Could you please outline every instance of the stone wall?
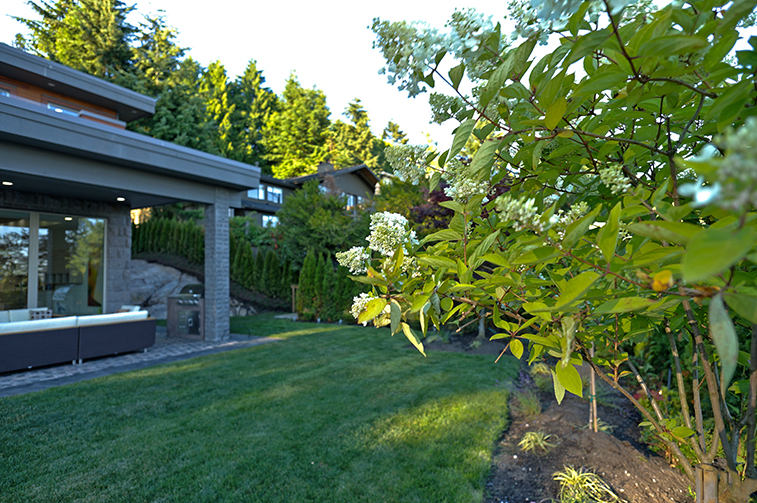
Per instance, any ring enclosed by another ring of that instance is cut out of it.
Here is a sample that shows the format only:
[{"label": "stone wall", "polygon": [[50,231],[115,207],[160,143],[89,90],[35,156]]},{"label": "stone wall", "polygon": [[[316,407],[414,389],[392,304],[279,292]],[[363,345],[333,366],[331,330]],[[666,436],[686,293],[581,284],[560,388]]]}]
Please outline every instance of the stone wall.
[{"label": "stone wall", "polygon": [[[177,295],[185,285],[201,283],[196,277],[182,272],[171,267],[149,262],[142,260],[132,260],[128,263],[126,288],[130,296],[129,300],[126,304],[138,305],[148,310],[151,316],[160,319],[165,319],[167,314],[167,297]],[[231,298],[230,303],[230,316],[245,316],[255,314],[255,310],[250,306]]]}]

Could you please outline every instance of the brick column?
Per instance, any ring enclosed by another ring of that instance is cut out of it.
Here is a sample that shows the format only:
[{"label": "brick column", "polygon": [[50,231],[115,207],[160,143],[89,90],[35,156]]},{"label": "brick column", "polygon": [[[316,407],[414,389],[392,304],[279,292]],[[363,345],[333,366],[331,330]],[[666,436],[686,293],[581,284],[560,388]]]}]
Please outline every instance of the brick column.
[{"label": "brick column", "polygon": [[119,309],[122,305],[130,303],[130,296],[126,288],[128,280],[127,273],[128,264],[131,258],[131,224],[129,206],[118,206],[111,209],[107,214],[107,249],[105,253],[107,257],[106,290],[106,298],[107,306],[103,306],[105,313],[112,313]]},{"label": "brick column", "polygon": [[229,317],[230,313],[229,308],[229,190],[221,188],[215,188],[215,204],[205,206],[205,215],[204,219],[205,229],[205,297],[204,320],[205,340],[220,340],[228,338],[230,332]]}]

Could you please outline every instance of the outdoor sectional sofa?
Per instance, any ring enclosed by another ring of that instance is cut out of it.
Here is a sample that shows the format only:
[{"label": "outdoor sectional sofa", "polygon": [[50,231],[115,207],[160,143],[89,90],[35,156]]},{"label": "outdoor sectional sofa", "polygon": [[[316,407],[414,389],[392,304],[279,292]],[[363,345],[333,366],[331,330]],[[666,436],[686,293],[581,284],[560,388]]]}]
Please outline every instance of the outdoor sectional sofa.
[{"label": "outdoor sectional sofa", "polygon": [[148,317],[148,311],[138,311],[86,316],[74,316],[44,319],[31,319],[41,310],[33,309],[21,309],[8,311],[0,311],[0,373],[67,362],[74,363],[86,359],[142,350],[154,345],[156,320]]}]

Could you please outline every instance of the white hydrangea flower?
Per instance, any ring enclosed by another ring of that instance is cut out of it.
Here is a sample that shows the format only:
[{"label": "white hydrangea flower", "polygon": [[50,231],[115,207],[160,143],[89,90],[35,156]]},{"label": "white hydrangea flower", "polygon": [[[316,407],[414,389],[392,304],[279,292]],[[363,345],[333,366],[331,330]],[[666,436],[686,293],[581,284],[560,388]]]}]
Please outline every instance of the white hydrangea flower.
[{"label": "white hydrangea flower", "polygon": [[526,229],[531,229],[537,232],[543,232],[545,229],[533,198],[527,199],[524,197],[513,199],[510,194],[506,194],[497,198],[497,209],[501,220],[505,221],[512,220],[514,228],[519,231]]},{"label": "white hydrangea flower", "polygon": [[397,248],[406,244],[412,245],[416,245],[418,242],[414,231],[408,231],[408,220],[400,214],[386,212],[378,212],[371,215],[370,234],[366,239],[369,243],[369,248],[380,253],[385,256],[389,256],[393,255]]},{"label": "white hydrangea flower", "polygon": [[336,253],[336,258],[339,265],[348,268],[353,275],[362,274],[366,273],[368,269],[367,264],[370,260],[370,255],[364,247],[358,247],[356,246],[347,251]]},{"label": "white hydrangea flower", "polygon": [[587,203],[582,201],[572,206],[566,213],[560,209],[554,217],[555,219],[555,223],[565,227],[579,219],[588,213],[589,207]]},{"label": "white hydrangea flower", "polygon": [[[747,210],[750,204],[757,207],[757,118],[749,117],[741,128],[735,131],[730,131],[716,139],[716,143],[720,145],[726,152],[717,172],[717,182],[712,186],[721,188],[720,198],[720,207],[740,212]],[[710,197],[713,202],[718,197]]]},{"label": "white hydrangea flower", "polygon": [[456,201],[465,203],[472,197],[478,195],[484,195],[488,194],[490,187],[488,181],[478,181],[470,178],[466,166],[458,159],[451,159],[446,163],[444,177],[449,185],[444,188],[444,194]]},{"label": "white hydrangea flower", "polygon": [[426,176],[427,165],[425,161],[425,153],[428,147],[421,145],[393,145],[386,148],[385,151],[386,158],[393,170],[402,181],[409,181],[414,184],[418,184],[420,180]]},{"label": "white hydrangea flower", "polygon": [[631,183],[623,173],[621,164],[613,163],[599,170],[599,172],[602,183],[610,189],[613,195],[625,193],[629,191],[632,187]]}]

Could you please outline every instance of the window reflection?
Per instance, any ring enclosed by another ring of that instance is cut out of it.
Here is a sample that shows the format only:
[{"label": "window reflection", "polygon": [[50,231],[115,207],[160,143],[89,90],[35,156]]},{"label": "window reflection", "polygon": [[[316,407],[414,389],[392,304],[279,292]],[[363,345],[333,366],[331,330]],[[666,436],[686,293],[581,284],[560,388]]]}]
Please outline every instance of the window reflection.
[{"label": "window reflection", "polygon": [[29,223],[29,213],[0,210],[0,310],[27,308],[28,284]]}]

